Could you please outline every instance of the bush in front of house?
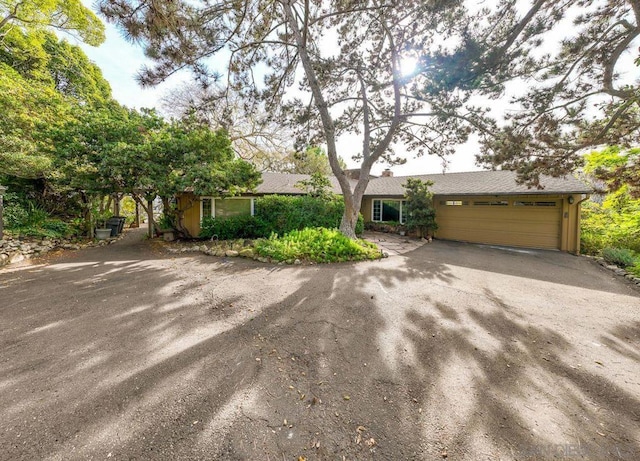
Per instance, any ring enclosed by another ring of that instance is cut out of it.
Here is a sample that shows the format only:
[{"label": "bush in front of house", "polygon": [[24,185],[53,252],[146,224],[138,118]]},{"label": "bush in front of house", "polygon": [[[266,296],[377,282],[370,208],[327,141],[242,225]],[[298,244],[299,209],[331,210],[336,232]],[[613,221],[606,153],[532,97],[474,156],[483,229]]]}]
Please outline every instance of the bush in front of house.
[{"label": "bush in front of house", "polygon": [[[301,230],[307,228],[338,228],[344,211],[344,201],[339,197],[288,196],[276,195],[271,195],[255,199],[255,216],[236,216],[224,218],[204,218],[201,227],[200,238],[211,238],[215,236],[221,240],[240,238],[266,238],[274,234],[283,235],[295,230]],[[364,221],[360,215],[356,227],[356,233],[361,234],[364,229]]]},{"label": "bush in front of house", "polygon": [[205,217],[202,222],[200,236],[202,238],[214,238],[220,240],[245,239],[259,238],[265,236],[264,224],[254,216],[232,216],[234,217],[220,218]]},{"label": "bush in front of house", "polygon": [[[330,229],[339,227],[344,211],[344,200],[340,197],[316,197],[308,195],[298,196],[269,195],[256,199],[255,204],[255,217],[265,224],[266,237],[274,232],[282,235],[294,230],[299,230],[310,227],[314,228],[321,227]],[[359,216],[356,233],[361,234],[364,229],[364,220]]]},{"label": "bush in front of house", "polygon": [[276,234],[272,234],[268,239],[262,239],[255,242],[255,250],[258,255],[278,261],[283,261],[291,263],[296,260],[323,263],[380,259],[381,253],[375,244],[362,240],[353,240],[341,234],[337,229],[318,228],[307,228],[300,230],[294,230],[280,237]]}]

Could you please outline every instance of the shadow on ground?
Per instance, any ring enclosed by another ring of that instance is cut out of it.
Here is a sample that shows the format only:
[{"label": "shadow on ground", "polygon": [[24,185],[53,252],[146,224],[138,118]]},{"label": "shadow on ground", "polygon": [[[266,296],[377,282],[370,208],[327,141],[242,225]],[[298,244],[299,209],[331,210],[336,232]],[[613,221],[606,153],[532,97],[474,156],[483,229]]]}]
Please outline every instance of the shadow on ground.
[{"label": "shadow on ground", "polygon": [[[47,264],[0,274],[0,342],[0,459],[83,459],[87,458],[144,459],[299,459],[437,459],[446,455],[454,459],[637,459],[640,454],[638,379],[639,324],[625,321],[636,299],[590,288],[591,303],[612,303],[618,311],[584,325],[561,323],[540,308],[546,302],[565,299],[555,280],[522,295],[507,298],[503,286],[517,270],[496,281],[481,277],[475,264],[457,265],[431,257],[429,250],[379,262],[325,266],[285,267],[192,255],[171,257],[132,237],[110,248],[75,253]],[[600,341],[600,366],[584,354],[586,340]],[[572,303],[562,315],[574,315],[586,307]],[[567,296],[575,301],[582,291],[574,286]]]}]

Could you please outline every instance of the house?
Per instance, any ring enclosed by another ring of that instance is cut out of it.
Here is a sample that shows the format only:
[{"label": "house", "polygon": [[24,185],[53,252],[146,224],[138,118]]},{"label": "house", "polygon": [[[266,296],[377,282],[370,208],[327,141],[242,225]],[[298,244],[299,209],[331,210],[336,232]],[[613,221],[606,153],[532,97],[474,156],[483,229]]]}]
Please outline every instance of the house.
[{"label": "house", "polygon": [[[475,172],[417,175],[411,177],[431,181],[438,228],[435,237],[440,239],[531,248],[554,249],[575,253],[580,251],[580,205],[591,192],[590,188],[573,177],[556,178],[545,176],[541,178],[542,189],[533,189],[516,182],[516,173],[509,171],[480,171]],[[308,179],[308,175],[264,173],[262,182],[253,194],[223,199],[211,197],[196,197],[185,194],[179,198],[186,210],[184,214],[184,225],[194,236],[199,234],[201,217],[206,216],[222,217],[243,214],[253,214],[255,197],[270,194],[281,194],[292,195],[305,193],[295,185],[301,180]],[[365,222],[406,221],[406,216],[403,185],[408,177],[393,176],[387,169],[381,177],[371,178],[363,199],[361,211]],[[336,178],[331,178],[334,192],[339,194],[340,190]],[[184,206],[187,199],[191,206]]]}]

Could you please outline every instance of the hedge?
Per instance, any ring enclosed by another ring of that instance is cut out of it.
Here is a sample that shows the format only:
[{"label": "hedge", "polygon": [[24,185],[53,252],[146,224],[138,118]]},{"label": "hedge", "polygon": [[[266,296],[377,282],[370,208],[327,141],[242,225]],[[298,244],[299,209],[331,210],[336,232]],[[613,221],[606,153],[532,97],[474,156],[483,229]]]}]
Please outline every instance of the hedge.
[{"label": "hedge", "polygon": [[[254,216],[239,216],[223,218],[204,218],[201,227],[200,238],[210,238],[216,236],[221,240],[240,238],[265,238],[274,234],[283,235],[295,230],[301,230],[307,228],[338,228],[344,211],[344,203],[341,197],[328,198],[322,198],[307,196],[294,196],[270,195],[255,199]],[[364,220],[360,215],[356,228],[356,234],[362,234],[364,227]]]}]

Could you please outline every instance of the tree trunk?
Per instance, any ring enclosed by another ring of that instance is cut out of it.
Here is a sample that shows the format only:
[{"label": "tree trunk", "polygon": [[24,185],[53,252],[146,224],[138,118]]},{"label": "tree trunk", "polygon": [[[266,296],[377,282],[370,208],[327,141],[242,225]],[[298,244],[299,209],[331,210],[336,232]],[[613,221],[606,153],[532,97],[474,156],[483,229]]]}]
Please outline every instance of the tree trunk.
[{"label": "tree trunk", "polygon": [[361,197],[356,204],[354,195],[348,194],[350,195],[344,197],[345,209],[339,229],[343,234],[351,239],[356,239],[357,237],[355,229],[356,229],[361,201]]},{"label": "tree trunk", "polygon": [[113,206],[113,211],[115,216],[120,216],[120,202],[121,198],[120,194],[116,193],[115,195],[114,193]]},{"label": "tree trunk", "polygon": [[153,238],[155,233],[154,231],[155,225],[154,221],[153,204],[153,199],[148,199],[147,197],[147,203],[148,225],[148,234],[149,238]]},{"label": "tree trunk", "polygon": [[140,227],[140,212],[139,207],[140,207],[138,202],[137,200],[136,202],[134,198],[135,203],[135,217],[134,224],[135,222],[135,227],[138,228]]},{"label": "tree trunk", "polygon": [[3,194],[4,188],[0,187],[0,240],[2,240],[4,235],[3,233],[4,231],[3,210]]}]

